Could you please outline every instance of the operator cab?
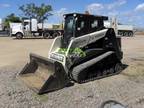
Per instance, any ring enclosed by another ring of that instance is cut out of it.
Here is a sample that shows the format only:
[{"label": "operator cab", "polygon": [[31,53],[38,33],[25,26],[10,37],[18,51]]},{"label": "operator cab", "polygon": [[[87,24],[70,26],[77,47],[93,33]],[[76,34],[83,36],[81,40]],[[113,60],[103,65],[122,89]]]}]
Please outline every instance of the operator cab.
[{"label": "operator cab", "polygon": [[66,14],[64,15],[65,21],[63,41],[62,44],[63,42],[63,47],[67,47],[69,43],[72,38],[78,37],[88,34],[101,30],[105,28],[104,25],[104,20],[108,20],[108,17],[104,16],[98,16],[83,14],[76,13],[72,13],[70,14]]}]

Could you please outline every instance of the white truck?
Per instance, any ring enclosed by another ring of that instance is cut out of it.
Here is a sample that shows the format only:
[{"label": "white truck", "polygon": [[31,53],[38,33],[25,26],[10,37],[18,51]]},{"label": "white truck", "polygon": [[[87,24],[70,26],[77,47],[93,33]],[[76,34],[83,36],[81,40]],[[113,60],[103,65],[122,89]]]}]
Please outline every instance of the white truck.
[{"label": "white truck", "polygon": [[21,38],[26,37],[30,35],[35,37],[39,36],[43,36],[43,38],[54,38],[60,35],[62,35],[63,32],[62,25],[58,24],[54,24],[42,23],[37,23],[39,22],[35,19],[26,19],[28,20],[23,20],[23,23],[10,23],[10,29],[11,29],[10,33],[12,37],[16,37],[18,39],[23,39]]},{"label": "white truck", "polygon": [[112,29],[113,27],[117,36],[129,37],[133,37],[134,35],[134,26],[130,25],[118,24],[118,22],[116,18],[111,18],[111,20],[109,21],[105,21],[104,23],[105,27],[110,28],[112,27]]},{"label": "white truck", "polygon": [[3,31],[3,21],[0,17],[0,31]]}]

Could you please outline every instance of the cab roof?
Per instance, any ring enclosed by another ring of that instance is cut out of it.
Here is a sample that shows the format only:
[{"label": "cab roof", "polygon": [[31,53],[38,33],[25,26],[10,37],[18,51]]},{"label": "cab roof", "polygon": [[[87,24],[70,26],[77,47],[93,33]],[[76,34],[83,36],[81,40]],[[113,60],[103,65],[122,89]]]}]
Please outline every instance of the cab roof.
[{"label": "cab roof", "polygon": [[108,20],[108,17],[106,16],[93,15],[89,14],[75,13],[70,13],[68,14],[64,14],[64,16],[69,17],[67,16],[72,16],[83,17],[94,18],[100,20]]}]

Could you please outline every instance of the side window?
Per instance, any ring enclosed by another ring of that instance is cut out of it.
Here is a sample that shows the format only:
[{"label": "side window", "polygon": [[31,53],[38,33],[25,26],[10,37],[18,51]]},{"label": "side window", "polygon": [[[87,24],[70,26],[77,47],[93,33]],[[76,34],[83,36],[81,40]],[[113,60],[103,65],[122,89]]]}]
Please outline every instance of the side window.
[{"label": "side window", "polygon": [[76,36],[80,36],[84,35],[88,33],[88,23],[86,19],[81,18],[81,19],[78,20],[77,27],[77,31]]},{"label": "side window", "polygon": [[96,28],[98,26],[98,22],[99,21],[95,20],[91,23],[91,28]]},{"label": "side window", "polygon": [[85,28],[85,22],[83,21],[79,21],[78,26],[78,28],[76,29],[81,30]]},{"label": "side window", "polygon": [[85,23],[83,20],[81,23],[81,28],[80,26],[81,30],[83,27],[84,29]]},{"label": "side window", "polygon": [[97,30],[98,26],[98,20],[93,19],[91,20],[90,21],[90,32],[93,32]]}]

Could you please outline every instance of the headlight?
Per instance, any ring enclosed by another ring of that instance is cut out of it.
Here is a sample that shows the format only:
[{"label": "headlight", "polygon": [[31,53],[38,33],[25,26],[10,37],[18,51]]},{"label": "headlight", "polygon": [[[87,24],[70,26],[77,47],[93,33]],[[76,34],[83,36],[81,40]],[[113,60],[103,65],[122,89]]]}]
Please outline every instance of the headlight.
[{"label": "headlight", "polygon": [[64,57],[58,54],[52,53],[50,56],[50,58],[63,62]]}]

